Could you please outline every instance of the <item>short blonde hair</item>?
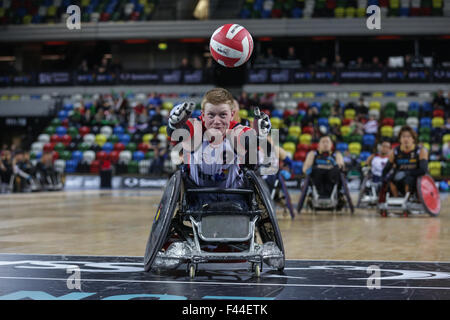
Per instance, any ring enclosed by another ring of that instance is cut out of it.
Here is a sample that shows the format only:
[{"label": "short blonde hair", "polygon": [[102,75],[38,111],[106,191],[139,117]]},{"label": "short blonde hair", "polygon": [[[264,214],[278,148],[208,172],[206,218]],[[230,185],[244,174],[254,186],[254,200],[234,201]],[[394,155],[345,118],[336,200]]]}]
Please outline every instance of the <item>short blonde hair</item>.
[{"label": "short blonde hair", "polygon": [[235,109],[234,108],[234,98],[232,94],[227,90],[223,88],[216,88],[209,90],[204,96],[201,103],[201,108],[203,112],[206,104],[206,103],[210,103],[215,105],[222,104],[227,104],[229,105],[231,110]]}]

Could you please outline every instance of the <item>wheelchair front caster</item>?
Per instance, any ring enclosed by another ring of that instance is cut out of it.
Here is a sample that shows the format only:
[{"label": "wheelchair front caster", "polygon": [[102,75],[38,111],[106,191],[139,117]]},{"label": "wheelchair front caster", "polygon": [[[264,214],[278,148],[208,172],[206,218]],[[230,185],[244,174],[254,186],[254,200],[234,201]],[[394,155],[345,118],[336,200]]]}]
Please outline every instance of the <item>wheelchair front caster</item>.
[{"label": "wheelchair front caster", "polygon": [[189,276],[192,280],[194,278],[196,274],[197,268],[194,264],[190,264],[189,267]]}]

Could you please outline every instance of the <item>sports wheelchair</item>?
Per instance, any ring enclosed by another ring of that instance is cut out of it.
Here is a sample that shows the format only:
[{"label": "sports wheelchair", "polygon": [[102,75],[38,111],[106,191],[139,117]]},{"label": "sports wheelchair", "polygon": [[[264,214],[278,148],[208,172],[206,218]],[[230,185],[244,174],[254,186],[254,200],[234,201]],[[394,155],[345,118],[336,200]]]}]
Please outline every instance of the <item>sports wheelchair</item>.
[{"label": "sports wheelchair", "polygon": [[384,217],[386,217],[390,214],[399,214],[405,216],[422,214],[426,213],[433,217],[435,217],[439,215],[441,207],[439,190],[436,186],[433,178],[430,175],[426,174],[417,178],[415,190],[406,193],[399,197],[391,197],[389,190],[388,181],[384,182],[381,188],[378,201],[377,212]]},{"label": "sports wheelchair", "polygon": [[301,193],[297,209],[298,213],[300,214],[305,202],[308,209],[315,214],[318,210],[325,211],[331,211],[335,213],[342,210],[343,208],[347,211],[349,209],[351,214],[354,215],[354,207],[351,198],[347,182],[344,173],[340,171],[340,183],[335,184],[330,195],[326,197],[320,196],[315,185],[314,184],[310,175],[306,175],[302,182]]},{"label": "sports wheelchair", "polygon": [[288,211],[292,219],[296,218],[295,217],[295,213],[289,193],[286,184],[285,180],[283,176],[280,170],[272,179],[268,178],[266,182],[269,188],[271,200],[272,199],[276,205],[280,205],[283,209],[283,215]]},{"label": "sports wheelchair", "polygon": [[[182,264],[186,264],[189,276],[194,279],[199,264],[211,262],[249,262],[254,275],[259,277],[264,263],[281,271],[285,268],[285,253],[282,239],[269,191],[267,186],[260,176],[251,170],[244,170],[245,185],[243,189],[193,188],[187,187],[187,169],[183,167],[174,173],[169,180],[156,213],[148,240],[144,260],[144,269],[147,273],[152,270],[176,269]],[[232,201],[207,203],[200,208],[194,203],[190,203],[191,197],[202,193],[236,195],[244,199],[248,208],[244,208],[241,203]]]},{"label": "sports wheelchair", "polygon": [[356,208],[373,208],[377,206],[379,197],[378,194],[382,184],[381,180],[378,182],[373,180],[373,175],[369,167],[364,167],[362,170],[363,175],[363,179],[360,186],[357,203]]}]

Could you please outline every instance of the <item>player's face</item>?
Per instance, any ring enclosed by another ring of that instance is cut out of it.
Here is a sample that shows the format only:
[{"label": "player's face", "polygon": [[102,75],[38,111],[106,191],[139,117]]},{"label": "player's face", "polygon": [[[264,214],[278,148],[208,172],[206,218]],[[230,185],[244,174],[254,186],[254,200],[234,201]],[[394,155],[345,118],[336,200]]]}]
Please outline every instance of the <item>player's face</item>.
[{"label": "player's face", "polygon": [[206,103],[204,109],[202,117],[204,120],[206,129],[214,129],[218,130],[223,134],[225,134],[227,129],[228,129],[234,113],[233,113],[229,104],[222,104],[214,105],[210,103]]},{"label": "player's face", "polygon": [[410,132],[406,131],[402,133],[400,137],[400,143],[404,146],[410,147],[411,146],[414,144],[414,139]]},{"label": "player's face", "polygon": [[327,137],[328,138],[322,138],[319,142],[319,148],[321,152],[330,152],[332,149],[332,144],[331,139]]},{"label": "player's face", "polygon": [[381,149],[381,154],[383,155],[387,155],[389,152],[391,148],[391,145],[389,143],[385,142],[383,144],[382,142]]}]

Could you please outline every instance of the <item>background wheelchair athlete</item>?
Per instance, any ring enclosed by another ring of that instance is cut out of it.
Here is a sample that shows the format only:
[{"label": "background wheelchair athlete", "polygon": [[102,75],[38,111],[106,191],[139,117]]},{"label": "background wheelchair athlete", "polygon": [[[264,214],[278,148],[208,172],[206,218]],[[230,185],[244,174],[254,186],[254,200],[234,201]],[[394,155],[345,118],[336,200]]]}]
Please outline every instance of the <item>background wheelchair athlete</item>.
[{"label": "background wheelchair athlete", "polygon": [[[417,134],[410,126],[403,126],[400,131],[398,137],[400,145],[391,151],[388,162],[383,170],[383,185],[380,192],[378,208],[379,212],[382,216],[387,216],[389,211],[395,212],[402,211],[405,216],[411,213],[424,213],[426,212],[432,216],[438,216],[440,209],[440,197],[434,181],[427,173],[428,169],[428,151],[424,148],[417,146]],[[387,198],[387,194],[392,194],[394,198]]]},{"label": "background wheelchair athlete", "polygon": [[389,159],[389,155],[391,150],[391,144],[388,140],[383,141],[379,147],[379,152],[373,154],[368,157],[365,163],[365,166],[361,169],[363,178],[360,187],[360,191],[358,197],[357,207],[359,208],[365,206],[376,206],[378,203],[378,194],[382,184],[382,173],[385,166]]},{"label": "background wheelchair athlete", "polygon": [[[345,164],[341,153],[337,151],[332,153],[333,145],[330,136],[322,136],[319,141],[318,148],[316,151],[310,151],[307,156],[303,168],[305,178],[303,182],[302,190],[297,210],[300,213],[307,195],[311,195],[309,203],[313,205],[313,210],[318,209],[326,209],[339,210],[347,203],[352,213],[354,210],[347,184],[345,176]],[[314,198],[324,199],[314,204]],[[333,198],[333,190],[337,190],[336,191],[335,198]],[[325,199],[331,200],[325,204]]]}]

